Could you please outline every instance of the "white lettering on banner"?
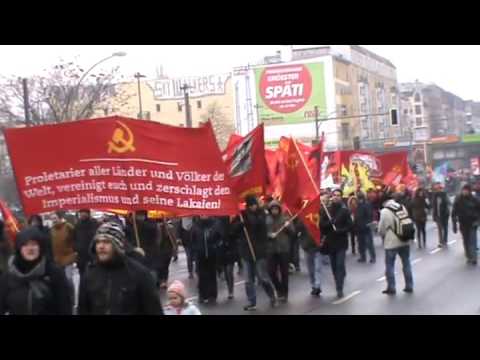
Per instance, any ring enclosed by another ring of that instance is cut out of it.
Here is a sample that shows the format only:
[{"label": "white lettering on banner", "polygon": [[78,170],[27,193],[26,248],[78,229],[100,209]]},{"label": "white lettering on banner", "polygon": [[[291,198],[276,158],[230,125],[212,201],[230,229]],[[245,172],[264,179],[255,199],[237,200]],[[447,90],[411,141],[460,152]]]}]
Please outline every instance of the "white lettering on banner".
[{"label": "white lettering on banner", "polygon": [[189,95],[191,98],[209,95],[224,95],[226,91],[225,85],[231,74],[220,74],[218,75],[213,75],[196,77],[192,77],[169,79],[161,79],[152,81],[151,83],[154,93],[155,98],[164,100],[171,99],[183,99],[184,95],[183,90],[180,88],[185,84],[190,87],[189,90]]}]

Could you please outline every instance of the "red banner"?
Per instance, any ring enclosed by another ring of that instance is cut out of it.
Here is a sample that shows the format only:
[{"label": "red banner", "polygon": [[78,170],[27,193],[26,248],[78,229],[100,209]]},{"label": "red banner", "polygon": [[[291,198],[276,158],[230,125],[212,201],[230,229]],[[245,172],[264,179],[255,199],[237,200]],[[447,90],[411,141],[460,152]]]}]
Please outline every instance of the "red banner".
[{"label": "red banner", "polygon": [[19,225],[17,220],[14,216],[9,208],[6,203],[0,200],[0,211],[4,220],[5,230],[9,238],[9,241],[13,244],[15,240],[16,236],[19,231]]},{"label": "red banner", "polygon": [[119,117],[109,117],[101,119],[83,120],[59,124],[5,130],[5,136],[24,210],[28,214],[48,212],[60,209],[78,209],[83,208],[133,210],[160,210],[174,213],[179,216],[194,215],[228,215],[237,213],[237,203],[225,165],[222,160],[210,122],[200,128],[181,128],[153,122]]},{"label": "red banner", "polygon": [[264,146],[264,128],[262,124],[243,137],[236,135],[231,136],[228,147],[223,154],[224,160],[228,170],[232,183],[232,187],[240,199],[244,199],[246,195],[251,194],[261,195],[265,192],[267,177],[267,173]]},{"label": "red banner", "polygon": [[302,210],[300,212],[298,216],[304,224],[317,245],[321,244],[320,228],[319,224],[320,216],[320,194],[314,198],[314,199],[310,200],[306,207]]}]

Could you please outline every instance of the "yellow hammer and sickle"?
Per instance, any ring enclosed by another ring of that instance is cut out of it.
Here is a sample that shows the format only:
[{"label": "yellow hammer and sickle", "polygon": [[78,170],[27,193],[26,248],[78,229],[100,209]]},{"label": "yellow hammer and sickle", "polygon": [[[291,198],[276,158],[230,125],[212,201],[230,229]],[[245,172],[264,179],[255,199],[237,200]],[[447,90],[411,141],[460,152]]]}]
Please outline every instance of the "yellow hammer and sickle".
[{"label": "yellow hammer and sickle", "polygon": [[[134,138],[133,134],[129,128],[123,123],[119,121],[116,122],[120,125],[120,128],[116,128],[113,133],[112,140],[108,142],[108,153],[116,152],[119,153],[124,153],[128,151],[135,152],[134,142]],[[125,138],[125,135],[128,135],[128,139]]]},{"label": "yellow hammer and sickle", "polygon": [[318,228],[319,228],[319,214],[313,213],[311,213],[306,216],[306,217],[308,220]]},{"label": "yellow hammer and sickle", "polygon": [[291,169],[295,169],[297,167],[298,161],[295,157],[296,156],[292,156],[288,158],[288,167]]}]

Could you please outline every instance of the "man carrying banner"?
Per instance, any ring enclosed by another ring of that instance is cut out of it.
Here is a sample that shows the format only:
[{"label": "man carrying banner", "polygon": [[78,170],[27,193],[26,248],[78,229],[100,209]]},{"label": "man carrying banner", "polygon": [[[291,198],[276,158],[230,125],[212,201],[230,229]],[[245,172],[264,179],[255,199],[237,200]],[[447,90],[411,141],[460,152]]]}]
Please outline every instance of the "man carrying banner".
[{"label": "man carrying banner", "polygon": [[270,299],[270,303],[273,308],[276,304],[276,297],[273,285],[267,271],[267,244],[268,240],[267,235],[266,216],[264,210],[259,207],[257,198],[253,195],[246,196],[246,203],[247,209],[241,212],[241,215],[234,220],[232,231],[240,237],[240,254],[244,261],[246,273],[245,288],[249,304],[244,307],[244,311],[252,311],[256,310],[256,300],[255,277],[258,277],[260,283]]}]

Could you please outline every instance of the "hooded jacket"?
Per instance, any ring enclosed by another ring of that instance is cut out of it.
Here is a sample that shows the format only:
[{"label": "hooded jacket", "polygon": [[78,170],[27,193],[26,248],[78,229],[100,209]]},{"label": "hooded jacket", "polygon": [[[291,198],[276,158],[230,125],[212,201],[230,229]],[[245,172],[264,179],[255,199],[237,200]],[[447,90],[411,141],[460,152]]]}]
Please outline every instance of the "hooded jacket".
[{"label": "hooded jacket", "polygon": [[[295,230],[292,223],[288,225],[290,226],[285,227],[274,239],[270,239],[267,249],[267,254],[277,254],[281,253],[285,254],[290,252],[290,237],[294,234]],[[278,201],[274,200],[269,204],[269,214],[266,219],[267,235],[271,233],[275,233],[282,228],[285,223],[288,219],[282,212],[281,204]],[[279,210],[279,215],[274,217],[271,211],[276,206]]]},{"label": "hooded jacket", "polygon": [[384,246],[385,250],[397,248],[404,246],[409,246],[409,242],[404,242],[399,239],[393,230],[395,226],[396,219],[395,215],[390,208],[397,210],[401,209],[402,205],[398,203],[394,200],[388,200],[384,205],[384,207],[381,211],[380,216],[380,220],[378,226],[378,231],[379,235],[383,238]]},{"label": "hooded jacket", "polygon": [[[31,227],[20,232],[17,236],[15,254],[8,262],[8,270],[0,279],[0,314],[25,315],[72,315],[72,306],[70,294],[70,289],[64,272],[45,256],[46,248],[46,243],[45,235],[40,232],[37,228]],[[31,262],[24,260],[20,253],[21,247],[25,245],[28,240],[34,240],[38,242],[40,247],[40,256],[37,261]]]},{"label": "hooded jacket", "polygon": [[[162,315],[163,311],[157,291],[154,280],[148,269],[136,261],[129,257],[116,253],[114,258],[109,264],[104,264],[94,261],[88,265],[80,283],[79,306],[79,315]],[[94,254],[95,252],[95,247],[91,247]]]},{"label": "hooded jacket", "polygon": [[[348,248],[348,235],[353,227],[353,223],[350,212],[343,203],[332,203],[329,209],[332,220],[330,220],[325,212],[320,209],[320,230],[325,239],[325,244],[328,249],[333,252],[345,250]],[[336,229],[333,228],[332,223],[334,224]]]}]

